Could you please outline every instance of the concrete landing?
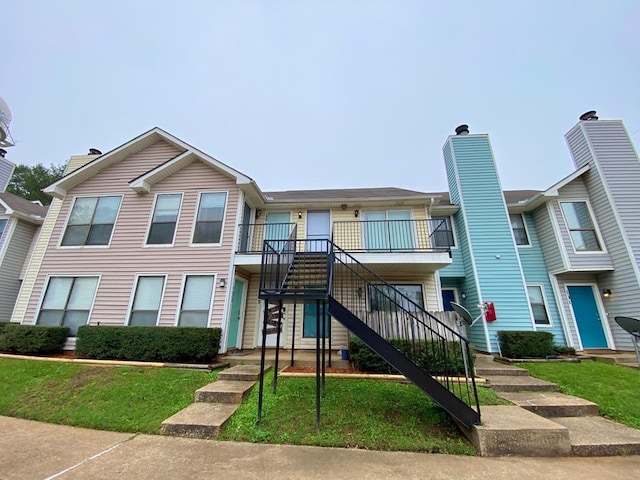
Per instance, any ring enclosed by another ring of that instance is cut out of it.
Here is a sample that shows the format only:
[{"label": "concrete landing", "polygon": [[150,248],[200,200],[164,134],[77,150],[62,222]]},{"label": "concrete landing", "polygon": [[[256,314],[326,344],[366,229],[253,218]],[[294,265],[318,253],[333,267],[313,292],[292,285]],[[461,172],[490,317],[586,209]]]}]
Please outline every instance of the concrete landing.
[{"label": "concrete landing", "polygon": [[567,456],[571,454],[571,444],[567,427],[546,419],[517,406],[484,406],[481,411],[482,419],[482,425],[472,427],[469,432],[465,432],[476,447],[480,456],[500,456],[511,455],[537,457],[550,457]]},{"label": "concrete landing", "polygon": [[201,402],[234,403],[239,405],[250,392],[256,381],[240,381],[218,380],[197,390],[195,394],[195,402]]},{"label": "concrete landing", "polygon": [[[219,357],[219,361],[235,365],[260,365],[261,353],[260,349],[255,349],[229,353]],[[294,366],[305,367],[315,367],[316,357],[315,350],[295,350],[294,355]],[[349,368],[351,363],[347,360],[342,360],[341,355],[337,353],[337,349],[342,347],[334,345],[331,351],[328,350],[326,360],[328,367],[329,357],[331,358],[331,367],[336,368]],[[291,364],[291,350],[280,349],[279,354],[279,369],[283,368]],[[267,349],[265,359],[266,365],[275,366],[275,349]]]},{"label": "concrete landing", "polygon": [[491,388],[498,392],[514,392],[525,391],[548,392],[554,392],[558,390],[558,388],[556,384],[528,376],[507,376],[502,375],[498,376],[484,376],[489,382]]},{"label": "concrete landing", "polygon": [[191,438],[208,439],[215,438],[221,431],[224,426],[240,404],[206,403],[194,403],[165,420],[162,424],[160,432],[165,435],[181,436]]},{"label": "concrete landing", "polygon": [[[566,417],[549,419],[554,422],[568,428],[571,445],[571,453],[576,456],[602,456],[625,455],[640,455],[640,430],[634,429],[600,417]],[[630,479],[634,476],[630,471]]]},{"label": "concrete landing", "polygon": [[555,392],[501,392],[500,396],[516,405],[546,418],[555,417],[566,417],[595,416],[599,415],[599,411],[598,406],[594,403],[584,399]]},{"label": "concrete landing", "polygon": [[[223,380],[228,381],[255,381],[259,380],[260,374],[260,365],[237,365],[219,373],[217,379],[219,381]],[[268,364],[265,368],[265,373],[269,371],[272,367]]]}]

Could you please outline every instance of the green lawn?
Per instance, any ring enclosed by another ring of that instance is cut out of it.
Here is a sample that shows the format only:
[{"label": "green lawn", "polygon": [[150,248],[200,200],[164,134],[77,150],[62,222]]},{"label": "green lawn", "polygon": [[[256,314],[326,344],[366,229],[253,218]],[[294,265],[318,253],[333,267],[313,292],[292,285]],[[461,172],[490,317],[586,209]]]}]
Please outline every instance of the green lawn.
[{"label": "green lawn", "polygon": [[0,415],[89,428],[127,432],[158,433],[162,421],[193,402],[195,389],[214,381],[216,374],[202,371],[153,368],[102,367],[65,363],[8,359],[0,359]]},{"label": "green lawn", "polygon": [[590,361],[585,361],[578,363],[522,363],[517,365],[528,370],[532,376],[556,383],[562,393],[579,397],[592,401],[598,405],[601,415],[634,428],[640,428],[640,371],[622,366]]},{"label": "green lawn", "polygon": [[[256,426],[258,390],[257,386],[231,419],[220,439],[240,441],[340,447],[357,447],[366,449],[448,453],[452,454],[473,455],[476,451],[461,436],[448,415],[414,385],[384,381],[326,378],[326,395],[321,402],[321,430],[316,429],[315,378],[279,378],[277,395],[272,393],[272,373],[266,377],[262,423]],[[481,404],[504,403],[490,390],[480,388]]]}]

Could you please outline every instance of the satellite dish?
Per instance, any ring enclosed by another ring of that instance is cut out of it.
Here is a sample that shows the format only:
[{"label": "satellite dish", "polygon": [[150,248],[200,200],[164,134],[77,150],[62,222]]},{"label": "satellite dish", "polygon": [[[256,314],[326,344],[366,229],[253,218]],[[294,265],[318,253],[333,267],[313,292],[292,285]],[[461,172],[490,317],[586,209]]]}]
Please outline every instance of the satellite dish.
[{"label": "satellite dish", "polygon": [[465,324],[471,326],[474,322],[473,318],[468,310],[460,304],[455,302],[450,302],[450,304],[461,319]]},{"label": "satellite dish", "polygon": [[12,118],[10,109],[4,100],[0,96],[0,147],[4,147],[13,146],[13,144],[9,129],[9,127]]},{"label": "satellite dish", "polygon": [[640,364],[640,349],[638,346],[638,342],[640,339],[640,320],[634,318],[621,316],[616,316],[615,319],[616,323],[633,337],[632,340],[638,363]]}]

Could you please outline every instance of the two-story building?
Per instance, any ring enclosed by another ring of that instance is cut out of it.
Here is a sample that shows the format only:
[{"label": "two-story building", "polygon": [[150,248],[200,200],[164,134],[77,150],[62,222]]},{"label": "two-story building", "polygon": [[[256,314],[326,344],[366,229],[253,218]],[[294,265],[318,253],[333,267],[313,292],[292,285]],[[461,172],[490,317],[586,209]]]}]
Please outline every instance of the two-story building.
[{"label": "two-story building", "polygon": [[[45,190],[54,196],[11,320],[29,324],[80,326],[86,324],[222,327],[222,350],[255,348],[262,343],[262,319],[271,318],[265,345],[275,347],[279,327],[281,347],[315,348],[316,331],[314,303],[288,304],[282,317],[270,315],[275,306],[258,298],[264,239],[276,247],[296,239],[299,250],[312,252],[327,240],[346,253],[384,287],[353,290],[362,309],[382,311],[390,308],[379,292],[389,288],[402,293],[407,302],[429,311],[449,310],[449,301],[457,301],[480,317],[479,304],[493,302],[497,319],[493,322],[480,320],[466,331],[478,350],[497,351],[498,330],[545,330],[553,333],[556,343],[577,348],[631,348],[629,338],[612,322],[615,315],[634,315],[640,286],[638,273],[639,223],[632,209],[635,185],[640,177],[640,163],[621,121],[598,121],[589,116],[566,134],[578,170],[545,191],[502,191],[488,135],[473,135],[464,127],[446,140],[443,150],[450,192],[429,193],[389,188],[262,192],[254,180],[157,128],[150,131],[105,154],[71,157],[65,176]],[[347,346],[348,331],[336,322],[329,322],[333,349]],[[314,288],[314,278],[307,279],[305,287]]]}]

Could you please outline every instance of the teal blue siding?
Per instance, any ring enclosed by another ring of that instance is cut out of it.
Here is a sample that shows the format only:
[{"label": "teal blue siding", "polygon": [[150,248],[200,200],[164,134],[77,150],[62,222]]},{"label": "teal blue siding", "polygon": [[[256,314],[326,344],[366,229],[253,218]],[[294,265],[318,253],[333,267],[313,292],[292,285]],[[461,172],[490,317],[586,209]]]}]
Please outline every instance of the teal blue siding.
[{"label": "teal blue siding", "polygon": [[547,310],[552,324],[550,327],[538,325],[536,326],[537,330],[551,332],[554,336],[554,343],[561,345],[566,345],[566,341],[563,330],[555,297],[549,276],[544,260],[540,243],[533,218],[530,213],[523,214],[526,225],[530,246],[524,246],[518,247],[521,263],[527,284],[533,284],[542,285],[545,295]]},{"label": "teal blue siding", "polygon": [[[452,203],[459,203],[461,209],[456,218],[456,226],[466,274],[465,282],[469,287],[477,281],[477,287],[467,289],[466,304],[475,306],[480,300],[494,302],[498,321],[487,324],[491,344],[488,350],[497,351],[497,330],[533,330],[533,323],[517,250],[513,237],[495,164],[487,135],[451,136],[444,149]],[[478,322],[469,332],[470,340],[482,349],[485,343],[482,323]],[[479,311],[476,307],[471,309],[472,315]]]},{"label": "teal blue siding", "polygon": [[[463,256],[460,248],[455,248],[451,250],[452,263],[445,267],[439,271],[441,278],[459,278],[465,276],[465,266],[463,262]],[[460,240],[456,239],[458,242]]]}]

